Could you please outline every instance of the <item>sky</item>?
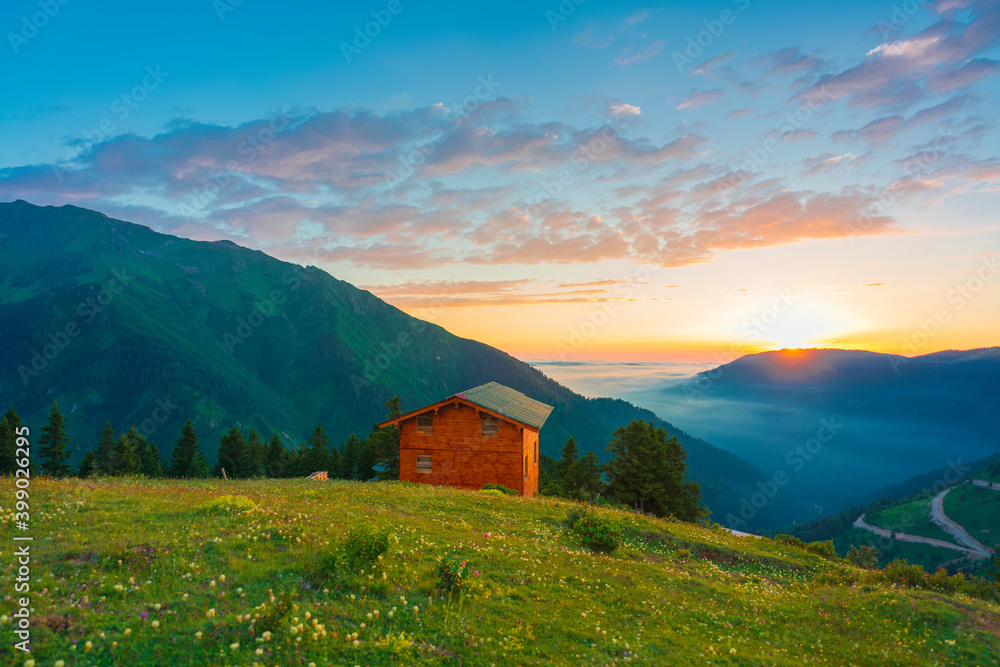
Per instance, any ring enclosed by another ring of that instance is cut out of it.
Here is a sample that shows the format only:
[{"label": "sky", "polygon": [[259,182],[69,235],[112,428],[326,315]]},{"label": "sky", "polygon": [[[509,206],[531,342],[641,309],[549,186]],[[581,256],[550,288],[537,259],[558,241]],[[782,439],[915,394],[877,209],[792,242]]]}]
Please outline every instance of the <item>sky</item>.
[{"label": "sky", "polygon": [[289,4],[246,0],[151,3],[40,0],[4,3],[1,9],[0,200],[87,207],[170,234],[205,240],[228,239],[289,261],[320,267],[412,314],[524,358],[572,361],[583,359],[725,361],[749,352],[786,347],[861,348],[906,355],[998,345],[1000,133],[995,125],[1000,66],[1000,2],[762,2],[755,0],[650,4],[577,0],[493,3],[394,1]]}]

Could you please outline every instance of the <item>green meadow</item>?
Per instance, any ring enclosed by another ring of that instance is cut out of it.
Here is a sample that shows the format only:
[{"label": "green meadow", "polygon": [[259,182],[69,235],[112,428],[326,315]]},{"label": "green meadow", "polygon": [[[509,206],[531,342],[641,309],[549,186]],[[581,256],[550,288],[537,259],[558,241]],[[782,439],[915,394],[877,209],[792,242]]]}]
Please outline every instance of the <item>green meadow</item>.
[{"label": "green meadow", "polygon": [[[9,650],[13,619],[0,617],[4,643],[0,665],[161,665],[614,665],[995,665],[1000,651],[1000,609],[996,589],[972,588],[959,580],[922,579],[904,567],[893,574],[859,569],[817,547],[801,548],[766,539],[736,537],[720,530],[602,507],[588,509],[595,517],[617,524],[625,538],[609,555],[591,552],[565,522],[579,504],[392,482],[277,480],[249,481],[62,480],[34,479],[31,486],[32,522],[29,532],[17,531],[11,501],[3,500],[0,530],[7,545],[14,535],[32,535],[33,650],[29,655]],[[14,595],[10,561],[4,595]]]}]

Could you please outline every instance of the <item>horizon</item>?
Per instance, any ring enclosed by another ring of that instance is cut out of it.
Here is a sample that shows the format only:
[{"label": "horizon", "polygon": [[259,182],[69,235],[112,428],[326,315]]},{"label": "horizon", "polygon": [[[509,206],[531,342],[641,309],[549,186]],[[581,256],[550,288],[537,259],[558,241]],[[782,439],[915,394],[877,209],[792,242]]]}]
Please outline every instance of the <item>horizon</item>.
[{"label": "horizon", "polygon": [[[705,361],[782,348],[848,348],[909,356],[995,346],[1000,264],[1000,226],[992,215],[1000,176],[1000,132],[991,119],[1000,84],[1000,7],[996,2],[953,0],[900,7],[852,1],[831,7],[733,1],[714,7],[678,3],[614,5],[517,3],[481,9],[459,3],[308,6],[305,14],[235,3],[178,2],[167,15],[110,1],[93,14],[62,4],[38,26],[35,3],[9,5],[0,10],[9,48],[0,62],[12,91],[0,116],[0,197],[46,205],[72,204],[190,239],[232,241],[284,260],[314,265],[412,314],[522,358]],[[269,34],[268,48],[247,48],[247,34]],[[153,20],[156,31],[133,29]],[[172,36],[190,36],[183,49]]]}]

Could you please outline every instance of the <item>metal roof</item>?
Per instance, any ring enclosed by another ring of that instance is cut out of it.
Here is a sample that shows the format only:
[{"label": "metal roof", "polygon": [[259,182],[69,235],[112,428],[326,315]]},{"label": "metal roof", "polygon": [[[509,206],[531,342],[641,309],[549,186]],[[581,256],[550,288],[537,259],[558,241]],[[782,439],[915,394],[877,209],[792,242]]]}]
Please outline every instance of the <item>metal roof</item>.
[{"label": "metal roof", "polygon": [[530,398],[520,392],[494,382],[489,383],[458,393],[453,396],[493,411],[527,425],[540,429],[553,409],[553,407]]}]

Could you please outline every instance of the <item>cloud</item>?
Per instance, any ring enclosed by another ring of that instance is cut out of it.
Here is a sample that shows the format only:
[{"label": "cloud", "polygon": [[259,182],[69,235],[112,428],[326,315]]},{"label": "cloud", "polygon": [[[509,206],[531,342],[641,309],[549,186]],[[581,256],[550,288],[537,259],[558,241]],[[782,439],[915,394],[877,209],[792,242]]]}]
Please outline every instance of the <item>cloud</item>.
[{"label": "cloud", "polygon": [[733,60],[737,57],[737,53],[732,50],[727,50],[708,59],[703,62],[696,68],[692,72],[692,74],[701,75],[708,77],[712,77],[714,73],[715,68],[719,67]]},{"label": "cloud", "polygon": [[982,1],[971,4],[969,21],[962,23],[950,16],[942,19],[913,36],[880,44],[870,50],[862,62],[838,73],[830,73],[819,77],[811,86],[811,90],[821,89],[834,99],[846,98],[851,106],[862,108],[903,108],[914,104],[931,92],[947,92],[967,87],[996,70],[996,64],[980,55],[995,47],[1000,40],[1000,2]]},{"label": "cloud", "polygon": [[725,92],[721,89],[716,89],[705,91],[699,91],[692,89],[686,98],[677,105],[676,109],[686,109],[699,107],[713,102],[720,98]]},{"label": "cloud", "polygon": [[827,172],[835,170],[840,164],[845,159],[853,163],[857,158],[853,153],[847,153],[843,155],[836,155],[832,153],[824,153],[816,156],[811,156],[804,161],[803,166],[805,175],[813,175]]},{"label": "cloud", "polygon": [[753,107],[745,107],[743,108],[738,108],[731,111],[726,115],[726,119],[730,120],[741,117],[753,111]]},{"label": "cloud", "polygon": [[641,114],[641,110],[640,107],[620,102],[612,103],[609,107],[609,112],[615,116],[637,116]]},{"label": "cloud", "polygon": [[665,42],[659,39],[638,52],[632,53],[632,47],[625,47],[620,56],[614,60],[616,65],[625,66],[647,61],[656,56],[661,52]]},{"label": "cloud", "polygon": [[640,9],[627,17],[622,24],[625,26],[631,26],[645,21],[649,17],[649,12],[644,9]]},{"label": "cloud", "polygon": [[590,49],[598,49],[605,48],[611,45],[614,39],[614,35],[610,35],[603,37],[596,37],[594,28],[588,28],[574,35],[571,43]]},{"label": "cloud", "polygon": [[805,129],[799,129],[786,132],[779,137],[782,139],[788,141],[797,141],[801,140],[812,139],[819,135],[816,131]]}]

